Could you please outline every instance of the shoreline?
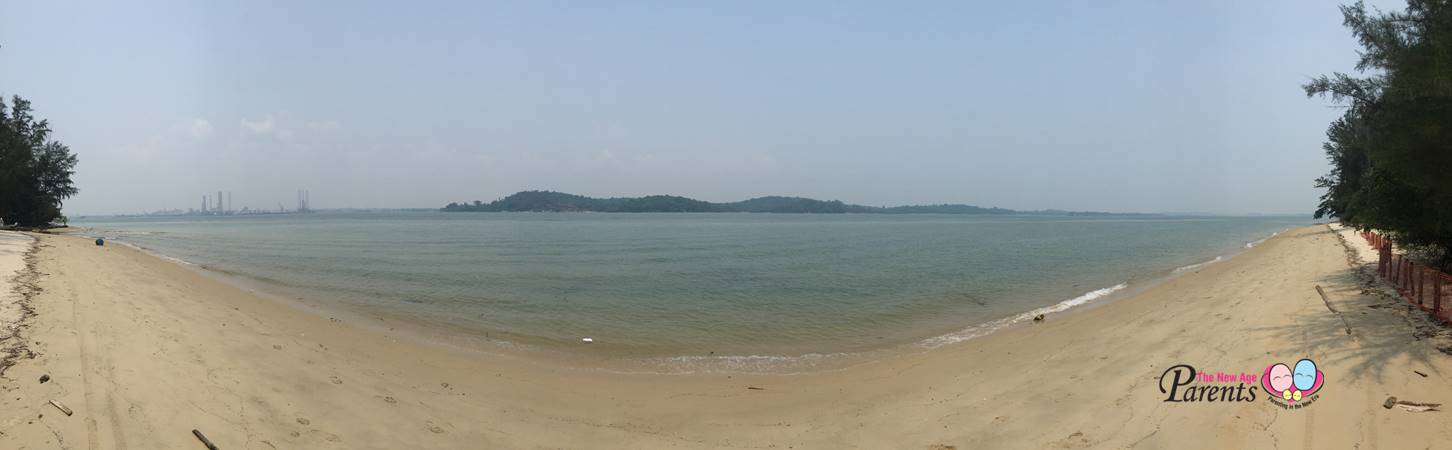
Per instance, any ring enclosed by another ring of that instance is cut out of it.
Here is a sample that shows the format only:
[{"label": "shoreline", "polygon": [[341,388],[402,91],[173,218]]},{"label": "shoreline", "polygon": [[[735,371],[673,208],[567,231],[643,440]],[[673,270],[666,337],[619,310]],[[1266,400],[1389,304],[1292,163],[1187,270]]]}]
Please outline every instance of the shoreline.
[{"label": "shoreline", "polygon": [[[1452,425],[1439,412],[1417,413],[1381,407],[1386,396],[1431,403],[1452,403],[1452,358],[1436,349],[1452,346],[1446,329],[1424,327],[1402,302],[1366,288],[1343,243],[1324,225],[1295,228],[1238,256],[1165,281],[1125,299],[926,352],[898,355],[836,371],[786,375],[722,374],[625,374],[576,370],[521,358],[499,357],[424,345],[352,323],[313,316],[124,246],[99,247],[76,237],[39,235],[43,250],[38,253],[41,292],[33,301],[36,312],[27,336],[38,356],[12,367],[7,395],[0,398],[0,447],[189,448],[198,445],[189,430],[198,429],[223,448],[842,448],[1247,447],[1341,445],[1392,448],[1432,447],[1452,436]],[[1314,358],[1327,377],[1327,388],[1307,411],[1283,410],[1266,401],[1192,404],[1167,403],[1154,381],[1170,366],[1187,363],[1205,371],[1248,372],[1303,357]],[[49,400],[69,405],[75,416],[59,414]],[[1314,287],[1325,287],[1325,304]]]},{"label": "shoreline", "polygon": [[[945,333],[864,349],[781,354],[766,352],[718,355],[714,352],[656,356],[599,354],[530,342],[531,336],[518,334],[517,339],[490,337],[490,332],[419,317],[408,317],[358,305],[304,288],[283,286],[250,275],[187,261],[125,240],[108,240],[257,295],[294,307],[304,313],[326,318],[340,318],[381,333],[400,332],[401,336],[431,345],[439,345],[467,352],[531,359],[572,369],[624,374],[682,375],[699,373],[722,374],[790,375],[826,371],[837,371],[899,355],[920,353],[982,337],[1031,323],[1033,317],[1040,314],[1052,318],[1102,306],[1130,297],[1172,279],[1230,259],[1293,228],[1286,228],[1271,234],[1218,250],[1213,258],[1174,268],[1139,275],[1125,274],[1115,277],[1124,281],[1018,313],[966,326]],[[93,228],[81,226],[60,233],[94,239]]]}]

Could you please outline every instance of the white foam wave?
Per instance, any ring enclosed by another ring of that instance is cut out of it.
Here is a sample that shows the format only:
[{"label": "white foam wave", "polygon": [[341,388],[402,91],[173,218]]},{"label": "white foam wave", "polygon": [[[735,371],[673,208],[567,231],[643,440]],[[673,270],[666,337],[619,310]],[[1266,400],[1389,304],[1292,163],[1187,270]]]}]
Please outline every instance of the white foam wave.
[{"label": "white foam wave", "polygon": [[846,353],[834,353],[828,354],[811,353],[797,356],[771,355],[727,355],[719,356],[693,355],[642,359],[649,366],[657,367],[662,371],[649,373],[672,373],[676,374],[724,372],[737,373],[759,373],[788,374],[809,371],[830,361],[851,356]]},{"label": "white foam wave", "polygon": [[106,238],[107,242],[123,245],[155,257],[182,265],[195,266],[195,264],[185,260],[150,250],[127,242],[116,240],[112,240],[112,238]]},{"label": "white foam wave", "polygon": [[157,256],[163,259],[176,263],[183,265],[194,266],[195,264],[185,260],[167,255],[157,254]]},{"label": "white foam wave", "polygon": [[934,348],[965,341],[983,336],[1008,326],[1027,321],[1041,314],[1052,314],[1062,312],[1074,307],[1083,305],[1121,290],[1127,288],[1127,283],[1120,283],[1114,286],[1093,290],[1076,297],[1048,306],[1029,311],[1021,314],[970,327],[960,331],[930,338],[919,341],[917,345],[921,347]]},{"label": "white foam wave", "polygon": [[1174,269],[1172,273],[1176,274],[1194,270],[1198,269],[1207,265],[1222,261],[1222,257],[1217,255],[1214,259],[1194,264],[1184,266]]},{"label": "white foam wave", "polygon": [[1246,243],[1244,248],[1249,249],[1254,247],[1264,242],[1269,239],[1277,236],[1281,233],[1289,230],[1289,228],[1280,231],[1274,232],[1268,237]]}]

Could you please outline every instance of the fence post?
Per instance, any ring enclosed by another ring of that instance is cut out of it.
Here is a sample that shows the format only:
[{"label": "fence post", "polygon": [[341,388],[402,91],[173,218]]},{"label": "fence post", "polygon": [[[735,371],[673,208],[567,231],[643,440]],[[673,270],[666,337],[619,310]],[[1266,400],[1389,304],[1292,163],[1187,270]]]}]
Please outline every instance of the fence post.
[{"label": "fence post", "polygon": [[1383,278],[1387,278],[1387,270],[1389,266],[1389,252],[1384,247],[1378,251],[1378,275]]},{"label": "fence post", "polygon": [[1409,295],[1415,299],[1416,303],[1420,306],[1420,299],[1417,295],[1418,289],[1418,285],[1420,274],[1423,268],[1417,267],[1414,262],[1412,274],[1408,277],[1411,284],[1409,287]]},{"label": "fence post", "polygon": [[1412,277],[1414,263],[1403,255],[1403,271],[1401,279],[1401,292],[1404,298],[1411,300],[1411,298],[1408,292],[1411,286],[1411,275]]},{"label": "fence post", "polygon": [[1408,271],[1406,279],[1406,283],[1407,295],[1410,300],[1415,288],[1414,281],[1415,283],[1415,277],[1417,270],[1417,265],[1413,260],[1408,260]]},{"label": "fence post", "polygon": [[1404,278],[1404,296],[1407,296],[1410,300],[1410,292],[1413,286],[1412,284],[1416,265],[1414,261],[1408,259],[1404,256],[1406,271]]},{"label": "fence post", "polygon": [[1414,291],[1417,299],[1417,303],[1419,306],[1423,305],[1423,300],[1422,295],[1424,290],[1423,288],[1423,284],[1425,280],[1425,276],[1427,269],[1426,267],[1421,267],[1416,273]]},{"label": "fence post", "polygon": [[1412,267],[1414,263],[1403,254],[1401,258],[1402,262],[1402,272],[1400,278],[1401,290],[1404,297],[1407,297],[1406,291],[1410,286],[1410,276]]},{"label": "fence post", "polygon": [[1433,315],[1437,316],[1440,310],[1441,300],[1443,274],[1439,272],[1435,277],[1434,282],[1433,307]]},{"label": "fence post", "polygon": [[1424,304],[1425,286],[1426,280],[1428,273],[1432,269],[1424,266],[1418,276],[1418,286],[1417,284],[1418,300],[1419,304]]}]

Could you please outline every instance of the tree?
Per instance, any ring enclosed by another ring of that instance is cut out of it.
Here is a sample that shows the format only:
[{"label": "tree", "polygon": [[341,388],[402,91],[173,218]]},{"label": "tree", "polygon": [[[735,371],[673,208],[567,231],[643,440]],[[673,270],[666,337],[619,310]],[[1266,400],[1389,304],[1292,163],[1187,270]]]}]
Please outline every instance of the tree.
[{"label": "tree", "polygon": [[31,111],[30,102],[15,95],[8,110],[0,98],[0,225],[16,225],[28,227],[46,227],[57,221],[64,223],[65,219],[61,212],[62,202],[78,192],[71,179],[77,159],[66,145],[50,139],[49,121],[35,119]]},{"label": "tree", "polygon": [[1344,115],[1329,127],[1324,148],[1333,167],[1330,173],[1315,182],[1326,190],[1315,216],[1336,218],[1351,226],[1384,231],[1395,243],[1421,252],[1435,264],[1447,269],[1452,261],[1452,179],[1452,0],[1410,0],[1404,12],[1369,11],[1363,3],[1341,7],[1345,23],[1363,47],[1356,67],[1361,77],[1340,73],[1316,78],[1302,87],[1308,96],[1325,96],[1346,109]]}]

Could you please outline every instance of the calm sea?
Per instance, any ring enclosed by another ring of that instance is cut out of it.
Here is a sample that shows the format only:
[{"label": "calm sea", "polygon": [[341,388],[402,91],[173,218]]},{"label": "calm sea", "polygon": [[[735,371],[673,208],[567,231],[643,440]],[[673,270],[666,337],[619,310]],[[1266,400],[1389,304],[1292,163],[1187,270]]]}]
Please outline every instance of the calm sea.
[{"label": "calm sea", "polygon": [[256,281],[286,295],[320,299],[371,314],[403,319],[433,329],[532,348],[647,362],[673,370],[802,368],[833,355],[875,351],[896,346],[930,347],[970,338],[1039,313],[1063,310],[1227,256],[1287,228],[1312,223],[1308,218],[1079,217],[926,215],[645,214],[387,212],[260,216],[78,219],[72,224],[93,228],[90,232],[189,263]]}]

